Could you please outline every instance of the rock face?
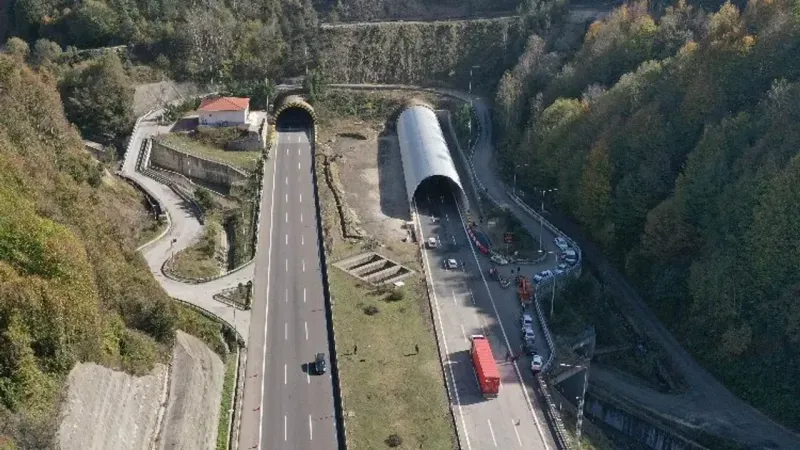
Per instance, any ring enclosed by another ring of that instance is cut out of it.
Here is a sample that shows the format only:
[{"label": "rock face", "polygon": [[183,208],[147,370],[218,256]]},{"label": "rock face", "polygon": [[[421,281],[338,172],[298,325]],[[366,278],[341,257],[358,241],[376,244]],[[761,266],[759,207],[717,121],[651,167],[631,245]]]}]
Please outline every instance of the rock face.
[{"label": "rock face", "polygon": [[200,340],[178,330],[173,356],[169,398],[159,441],[159,448],[175,450],[180,449],[192,450],[215,449],[217,436],[221,397],[225,372],[225,366],[221,358]]}]

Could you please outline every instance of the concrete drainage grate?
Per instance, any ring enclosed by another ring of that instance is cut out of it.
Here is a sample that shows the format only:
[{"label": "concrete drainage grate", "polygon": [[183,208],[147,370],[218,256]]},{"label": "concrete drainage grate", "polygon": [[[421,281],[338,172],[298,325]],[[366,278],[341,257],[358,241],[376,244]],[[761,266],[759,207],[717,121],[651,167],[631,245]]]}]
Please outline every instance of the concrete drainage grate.
[{"label": "concrete drainage grate", "polygon": [[332,265],[337,268],[364,282],[368,283],[375,286],[395,283],[404,279],[413,274],[414,271],[383,256],[373,252],[368,252],[340,260]]}]

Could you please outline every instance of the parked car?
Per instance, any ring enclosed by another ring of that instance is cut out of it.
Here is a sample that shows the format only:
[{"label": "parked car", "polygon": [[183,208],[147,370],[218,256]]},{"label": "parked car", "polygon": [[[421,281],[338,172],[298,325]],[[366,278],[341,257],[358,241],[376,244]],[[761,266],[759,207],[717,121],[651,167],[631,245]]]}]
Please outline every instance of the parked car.
[{"label": "parked car", "polygon": [[557,277],[562,276],[560,275],[564,274],[564,270],[558,269],[554,269],[553,272],[554,276]]},{"label": "parked car", "polygon": [[557,269],[561,271],[566,271],[568,267],[569,266],[565,263],[560,263],[557,267]]},{"label": "parked car", "polygon": [[577,253],[572,249],[568,249],[563,253],[562,258],[567,264],[574,265],[577,261]]},{"label": "parked car", "polygon": [[525,341],[531,344],[535,343],[535,334],[532,328],[526,328],[523,333]]},{"label": "parked car", "polygon": [[543,359],[541,355],[535,354],[532,357],[531,366],[531,370],[533,373],[535,375],[542,371],[543,363]]},{"label": "parked car", "polygon": [[445,271],[446,270],[456,270],[459,266],[457,261],[452,258],[448,258],[450,259],[445,259],[444,264]]},{"label": "parked car", "polygon": [[426,244],[428,249],[434,249],[438,247],[438,241],[436,237],[429,237],[427,240]]},{"label": "parked car", "polygon": [[559,236],[554,239],[554,242],[557,247],[563,252],[569,249],[569,245],[565,238]]},{"label": "parked car", "polygon": [[544,278],[541,274],[537,274],[533,276],[533,279],[534,283],[538,283],[544,280]]},{"label": "parked car", "polygon": [[315,358],[314,365],[315,372],[319,375],[325,374],[327,366],[325,357],[325,353],[317,353]]},{"label": "parked car", "polygon": [[528,323],[530,324],[523,324],[522,328],[521,329],[523,335],[527,335],[529,333],[533,333],[533,327],[532,323]]},{"label": "parked car", "polygon": [[521,320],[523,330],[528,327],[532,327],[533,323],[533,318],[531,314],[527,313],[526,313],[522,315]]}]

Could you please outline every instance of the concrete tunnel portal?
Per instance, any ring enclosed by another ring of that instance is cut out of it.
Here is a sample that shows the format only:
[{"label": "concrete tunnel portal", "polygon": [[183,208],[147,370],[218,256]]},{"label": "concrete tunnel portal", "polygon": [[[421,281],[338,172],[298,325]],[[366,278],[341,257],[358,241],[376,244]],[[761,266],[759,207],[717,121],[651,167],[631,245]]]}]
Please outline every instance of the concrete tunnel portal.
[{"label": "concrete tunnel portal", "polygon": [[276,129],[278,131],[284,131],[302,129],[309,130],[313,130],[316,120],[316,114],[312,106],[306,102],[303,98],[297,95],[288,95],[279,102],[274,114]]},{"label": "concrete tunnel portal", "polygon": [[457,171],[435,112],[428,105],[416,104],[402,111],[397,120],[397,132],[408,200],[412,208],[419,196],[442,195],[452,194],[463,213],[469,211],[468,199]]}]

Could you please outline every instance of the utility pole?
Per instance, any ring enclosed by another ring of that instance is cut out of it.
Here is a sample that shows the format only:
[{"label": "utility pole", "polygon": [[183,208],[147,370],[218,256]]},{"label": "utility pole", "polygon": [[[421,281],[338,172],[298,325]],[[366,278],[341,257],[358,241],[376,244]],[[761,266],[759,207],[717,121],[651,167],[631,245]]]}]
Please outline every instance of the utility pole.
[{"label": "utility pole", "polygon": [[[553,276],[552,290],[550,314],[550,315],[551,320],[554,314],[554,302],[555,294],[556,290],[557,276]],[[556,261],[556,271],[558,267],[559,256],[558,252],[554,252]]]}]

